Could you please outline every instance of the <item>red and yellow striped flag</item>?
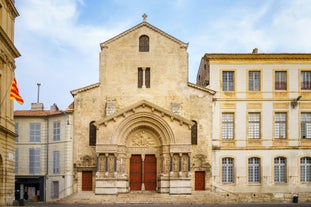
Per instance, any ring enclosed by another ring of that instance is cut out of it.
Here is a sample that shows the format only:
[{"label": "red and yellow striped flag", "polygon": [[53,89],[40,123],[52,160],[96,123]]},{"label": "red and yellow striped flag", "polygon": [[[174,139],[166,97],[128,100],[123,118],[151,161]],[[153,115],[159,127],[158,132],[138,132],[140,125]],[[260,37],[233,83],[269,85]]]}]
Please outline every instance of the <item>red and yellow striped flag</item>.
[{"label": "red and yellow striped flag", "polygon": [[24,102],[24,101],[20,95],[17,84],[15,76],[14,78],[11,86],[10,93],[10,98],[11,100],[15,100],[20,104],[22,105]]}]

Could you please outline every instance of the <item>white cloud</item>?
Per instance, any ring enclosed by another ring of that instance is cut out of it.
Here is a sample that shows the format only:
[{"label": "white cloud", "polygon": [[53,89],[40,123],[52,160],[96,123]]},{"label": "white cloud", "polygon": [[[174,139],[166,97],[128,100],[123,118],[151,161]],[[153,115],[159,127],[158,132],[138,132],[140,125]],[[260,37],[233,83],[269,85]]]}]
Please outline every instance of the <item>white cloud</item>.
[{"label": "white cloud", "polygon": [[[16,20],[15,43],[22,55],[17,61],[17,76],[23,77],[18,80],[21,92],[28,103],[36,100],[36,82],[42,82],[42,102],[48,106],[55,102],[63,110],[73,101],[69,91],[98,81],[98,55],[100,51],[99,44],[128,29],[141,21],[141,15],[145,12],[149,15],[147,21],[169,34],[174,36],[182,41],[189,42],[189,76],[191,82],[195,82],[195,77],[201,58],[206,52],[239,53],[251,52],[254,47],[258,47],[260,52],[310,52],[311,44],[310,38],[311,32],[309,25],[311,21],[311,8],[308,0],[297,0],[267,1],[263,0],[243,1],[229,1],[225,0],[213,1],[198,0],[194,1],[184,0],[168,1],[164,0],[150,1],[126,1],[116,0],[112,1],[92,0],[16,0],[16,5],[20,15]],[[86,15],[90,16],[84,24],[80,23]],[[29,105],[25,104],[22,109],[30,109]],[[90,9],[90,3],[96,11]]]}]

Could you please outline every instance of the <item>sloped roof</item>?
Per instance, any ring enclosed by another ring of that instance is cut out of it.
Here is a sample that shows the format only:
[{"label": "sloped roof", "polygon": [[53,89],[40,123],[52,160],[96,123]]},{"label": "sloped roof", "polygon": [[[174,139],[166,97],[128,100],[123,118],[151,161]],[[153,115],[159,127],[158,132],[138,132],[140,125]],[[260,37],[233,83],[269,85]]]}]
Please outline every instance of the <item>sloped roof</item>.
[{"label": "sloped roof", "polygon": [[210,93],[212,95],[213,95],[217,92],[216,91],[206,88],[200,86],[192,83],[190,82],[188,82],[188,86],[202,91]]},{"label": "sloped roof", "polygon": [[107,123],[111,121],[115,121],[116,118],[121,116],[123,117],[130,113],[135,113],[135,109],[142,107],[145,108],[150,108],[150,111],[157,111],[161,113],[163,117],[164,116],[169,116],[172,120],[176,120],[180,122],[188,125],[191,126],[193,125],[193,122],[179,115],[175,114],[172,112],[156,105],[148,101],[144,100],[142,100],[122,110],[121,110],[114,114],[101,120],[96,123],[98,125],[103,125],[101,124],[107,125]]},{"label": "sloped roof", "polygon": [[86,90],[91,90],[91,89],[99,87],[100,83],[94,83],[96,84],[92,84],[81,88],[75,89],[71,91],[70,91],[72,95],[73,96],[81,92],[88,91]]},{"label": "sloped roof", "polygon": [[179,44],[183,47],[187,48],[188,47],[188,43],[185,43],[170,35],[156,27],[150,24],[146,21],[144,21],[129,29],[114,37],[106,41],[101,43],[100,46],[102,50],[104,46],[108,44],[128,34],[129,33],[142,27],[146,27],[166,37]]},{"label": "sloped roof", "polygon": [[64,113],[63,111],[59,111],[43,110],[18,110],[14,111],[14,117],[44,117],[48,116],[59,115]]}]

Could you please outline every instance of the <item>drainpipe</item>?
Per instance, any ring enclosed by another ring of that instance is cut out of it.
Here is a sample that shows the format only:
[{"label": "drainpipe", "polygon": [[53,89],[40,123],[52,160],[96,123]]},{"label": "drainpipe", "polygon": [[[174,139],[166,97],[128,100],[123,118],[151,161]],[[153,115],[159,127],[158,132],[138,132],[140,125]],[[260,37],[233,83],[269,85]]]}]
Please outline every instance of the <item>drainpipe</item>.
[{"label": "drainpipe", "polygon": [[46,143],[46,172],[44,182],[44,202],[46,202],[46,198],[47,186],[47,181],[49,173],[49,119],[47,115],[46,120],[46,140],[47,138]]}]

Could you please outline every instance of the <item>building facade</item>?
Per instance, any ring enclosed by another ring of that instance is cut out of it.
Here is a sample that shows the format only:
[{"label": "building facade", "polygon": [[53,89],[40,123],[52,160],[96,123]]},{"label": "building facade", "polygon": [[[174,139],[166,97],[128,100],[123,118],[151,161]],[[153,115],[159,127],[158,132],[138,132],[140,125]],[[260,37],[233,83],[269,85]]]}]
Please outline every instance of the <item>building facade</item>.
[{"label": "building facade", "polygon": [[15,140],[13,113],[13,103],[10,99],[10,95],[9,91],[14,76],[15,64],[15,58],[19,57],[20,54],[14,45],[14,26],[15,18],[19,15],[14,5],[14,0],[0,0],[0,90],[0,160],[0,206],[5,205],[12,205],[14,198],[14,170]]},{"label": "building facade", "polygon": [[258,49],[254,49],[253,53],[245,54],[205,54],[201,62],[197,77],[197,84],[216,91],[213,100],[212,145],[212,187],[215,192],[229,192],[228,196],[237,197],[241,199],[276,200],[285,200],[299,194],[300,199],[310,201],[311,197],[311,86],[311,54],[270,54],[258,53]]},{"label": "building facade", "polygon": [[197,84],[188,83],[188,61],[187,44],[171,36],[148,23],[145,16],[141,23],[118,35],[100,44],[99,82],[71,91],[74,98],[74,145],[73,152],[74,174],[74,192],[91,191],[96,195],[128,193],[135,191],[149,191],[157,193],[178,194],[192,194],[196,191],[206,191],[223,198],[241,201],[279,201],[290,200],[293,196],[300,195],[300,200],[311,201],[311,171],[311,98],[311,54],[260,54],[257,49],[248,54],[205,54],[201,61],[197,76]]},{"label": "building facade", "polygon": [[191,194],[194,189],[209,189],[211,185],[211,151],[211,126],[212,97],[215,92],[188,82],[188,61],[187,44],[171,36],[150,24],[144,19],[141,23],[113,38],[101,44],[99,82],[92,85],[71,91],[74,98],[74,167],[75,175],[74,192],[92,191],[96,194],[113,194],[126,193],[134,191],[152,191],[161,193],[180,194]]},{"label": "building facade", "polygon": [[15,200],[22,199],[32,201],[52,201],[60,199],[72,194],[73,171],[72,164],[72,149],[73,145],[72,124],[72,111],[70,107],[65,111],[60,111],[55,104],[51,106],[50,110],[43,110],[43,104],[39,103],[32,103],[32,110],[18,110],[14,112],[15,128],[17,136],[16,139],[15,166]]}]

